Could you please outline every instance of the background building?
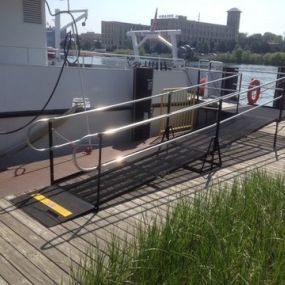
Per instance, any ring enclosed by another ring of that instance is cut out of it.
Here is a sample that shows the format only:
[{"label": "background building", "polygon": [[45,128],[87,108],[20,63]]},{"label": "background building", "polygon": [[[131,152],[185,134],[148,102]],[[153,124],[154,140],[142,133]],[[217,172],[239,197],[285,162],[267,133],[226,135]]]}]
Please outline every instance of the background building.
[{"label": "background building", "polygon": [[[231,49],[234,46],[238,39],[240,22],[240,16],[241,12],[238,8],[233,8],[228,10],[227,23],[226,25],[222,25],[202,22],[198,21],[188,20],[186,16],[163,15],[156,19],[156,29],[160,30],[175,29],[179,29],[183,32],[178,37],[178,45],[189,44],[198,50],[203,52],[216,51],[223,51]],[[102,37],[102,45],[106,47],[109,51],[118,48],[132,48],[131,41],[126,35],[127,31],[134,30],[149,30],[151,26],[144,25],[110,21],[102,21],[101,25]],[[152,19],[150,24],[153,24],[154,19]]]},{"label": "background building", "polygon": [[[241,11],[237,8],[233,8],[228,10],[227,25],[223,25],[207,23],[198,21],[188,20],[186,16],[182,16],[166,15],[160,16],[156,21],[156,25],[158,30],[172,29],[180,29],[182,33],[178,38],[178,44],[189,44],[201,50],[205,49],[205,52],[209,51],[226,49],[228,45],[235,44],[238,40],[240,20],[240,15]],[[152,23],[154,20],[152,18]]]},{"label": "background building", "polygon": [[108,50],[132,48],[131,38],[126,35],[127,32],[131,30],[149,30],[150,26],[146,25],[127,23],[112,21],[102,21],[101,23],[102,45],[104,47]]}]

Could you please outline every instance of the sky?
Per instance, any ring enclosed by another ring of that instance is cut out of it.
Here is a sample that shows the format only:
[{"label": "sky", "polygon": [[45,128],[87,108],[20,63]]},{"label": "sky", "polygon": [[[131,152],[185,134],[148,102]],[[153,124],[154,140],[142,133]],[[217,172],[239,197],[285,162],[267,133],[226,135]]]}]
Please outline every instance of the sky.
[{"label": "sky", "polygon": [[[225,25],[227,17],[226,11],[234,7],[242,10],[240,26],[240,32],[249,34],[271,32],[275,34],[285,36],[285,0],[215,0],[217,1],[205,0],[194,1],[188,0],[178,0],[174,1],[166,0],[105,0],[98,1],[92,0],[47,0],[52,10],[57,8],[61,10],[67,9],[68,1],[71,9],[88,9],[89,16],[85,28],[78,24],[80,33],[87,32],[92,32],[101,33],[101,21],[118,21],[150,25],[150,19],[154,17],[155,9],[158,8],[158,15],[182,15],[187,16],[188,20],[197,20],[200,13],[200,22],[205,22]],[[47,22],[53,26],[55,21],[49,16],[47,16]],[[66,23],[69,19],[62,17],[62,24]]]}]

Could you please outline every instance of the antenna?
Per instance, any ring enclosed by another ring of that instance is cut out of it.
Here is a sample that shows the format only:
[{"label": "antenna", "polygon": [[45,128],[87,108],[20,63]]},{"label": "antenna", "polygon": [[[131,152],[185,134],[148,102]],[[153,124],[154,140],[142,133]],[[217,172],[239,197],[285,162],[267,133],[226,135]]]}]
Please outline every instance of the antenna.
[{"label": "antenna", "polygon": [[156,8],[155,15],[153,22],[151,26],[150,31],[155,31],[157,28],[157,18],[158,8]]},{"label": "antenna", "polygon": [[200,13],[199,11],[198,18],[198,22],[200,22]]}]

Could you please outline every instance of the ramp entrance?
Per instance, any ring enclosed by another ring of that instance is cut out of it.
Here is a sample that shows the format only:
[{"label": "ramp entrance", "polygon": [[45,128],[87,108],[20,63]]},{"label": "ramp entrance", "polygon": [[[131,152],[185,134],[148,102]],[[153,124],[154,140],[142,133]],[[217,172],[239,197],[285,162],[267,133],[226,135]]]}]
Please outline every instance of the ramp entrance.
[{"label": "ramp entrance", "polygon": [[[282,94],[270,100],[259,106],[240,106],[238,102],[225,108],[223,103],[234,97],[239,97],[243,92],[234,92],[205,101],[200,102],[198,92],[188,101],[189,95],[195,88],[199,88],[199,84],[187,88],[167,91],[166,93],[138,99],[132,101],[71,115],[72,117],[87,114],[91,112],[101,112],[122,105],[136,104],[145,100],[156,100],[166,95],[168,99],[167,103],[162,102],[162,107],[167,104],[166,111],[156,116],[126,125],[101,132],[88,134],[76,140],[57,145],[53,145],[54,122],[63,118],[61,117],[35,122],[48,123],[49,131],[49,147],[40,149],[32,145],[33,149],[50,152],[50,172],[51,186],[31,194],[26,194],[13,200],[14,204],[21,208],[29,214],[47,226],[51,226],[79,216],[90,211],[99,210],[101,205],[124,194],[176,170],[182,168],[203,172],[208,164],[210,169],[222,166],[221,153],[222,149],[237,140],[250,134],[271,123],[276,121],[276,130],[272,146],[276,146],[279,122],[283,119],[282,103],[278,109],[265,106],[270,102],[274,102],[284,100],[284,85]],[[161,130],[161,120],[166,120],[163,126],[164,130],[162,138],[154,143],[146,143],[144,148],[136,149],[112,159],[104,159],[104,144],[105,140],[120,132],[127,132],[141,126],[157,122]],[[73,160],[80,172],[60,180],[55,180],[54,174],[53,157],[55,150],[70,144],[74,146]],[[80,147],[85,141],[89,142],[96,137],[96,159],[91,166],[83,167],[77,159],[76,149]],[[209,107],[215,111],[215,122],[209,122],[205,127],[198,126],[194,127],[195,112]],[[176,133],[169,131],[177,121],[177,126],[182,125],[182,129],[187,125],[192,125],[189,129]],[[201,161],[201,166],[195,169],[191,168],[191,163]],[[264,88],[272,82],[251,89]],[[285,77],[280,77],[277,82],[285,82]],[[182,106],[179,104],[186,99],[187,104]],[[228,78],[224,78],[215,80],[224,80]],[[186,124],[184,118],[188,118]]]},{"label": "ramp entrance", "polygon": [[31,193],[25,194],[14,199],[12,201],[15,205],[34,218],[39,221],[46,226],[50,227],[66,221],[77,217],[85,213],[92,211],[95,207],[91,204],[85,201],[66,191],[58,186],[51,186],[41,190]]}]

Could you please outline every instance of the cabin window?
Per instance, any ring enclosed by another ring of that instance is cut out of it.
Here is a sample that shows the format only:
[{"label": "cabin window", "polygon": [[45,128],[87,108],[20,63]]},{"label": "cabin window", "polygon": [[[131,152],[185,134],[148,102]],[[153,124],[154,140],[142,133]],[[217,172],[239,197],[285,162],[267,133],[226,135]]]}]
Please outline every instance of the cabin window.
[{"label": "cabin window", "polygon": [[42,0],[23,0],[23,7],[24,21],[25,23],[42,24],[43,19],[42,14]]}]

